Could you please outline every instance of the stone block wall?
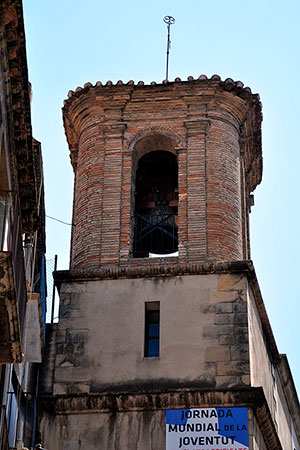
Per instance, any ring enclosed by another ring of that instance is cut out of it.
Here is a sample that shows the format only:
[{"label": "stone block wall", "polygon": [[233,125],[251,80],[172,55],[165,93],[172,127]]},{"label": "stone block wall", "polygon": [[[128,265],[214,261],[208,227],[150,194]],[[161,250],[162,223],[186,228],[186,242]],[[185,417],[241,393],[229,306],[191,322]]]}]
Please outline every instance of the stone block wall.
[{"label": "stone block wall", "polygon": [[[51,351],[47,358],[52,367],[47,369],[44,380],[45,392],[56,395],[87,394],[107,392],[150,390],[173,387],[198,386],[205,389],[240,387],[250,385],[246,282],[244,275],[211,274],[167,277],[109,280],[97,280],[86,282],[65,283],[61,289],[60,321],[55,332],[51,337]],[[144,357],[145,302],[160,301],[160,355],[157,359]],[[50,355],[55,353],[54,359]]]},{"label": "stone block wall", "polygon": [[[249,407],[249,449],[288,450],[300,450],[297,440],[299,436],[299,405],[286,360],[279,355],[264,308],[253,267],[250,263],[234,262],[212,264],[194,264],[108,268],[87,272],[61,272],[56,275],[61,297],[60,322],[51,327],[44,366],[41,376],[41,405],[40,428],[44,442],[48,449],[89,448],[109,448],[113,445],[117,448],[131,450],[165,448],[165,409],[239,405]],[[146,302],[160,302],[160,352],[158,357],[144,357],[145,321],[145,306]]]}]

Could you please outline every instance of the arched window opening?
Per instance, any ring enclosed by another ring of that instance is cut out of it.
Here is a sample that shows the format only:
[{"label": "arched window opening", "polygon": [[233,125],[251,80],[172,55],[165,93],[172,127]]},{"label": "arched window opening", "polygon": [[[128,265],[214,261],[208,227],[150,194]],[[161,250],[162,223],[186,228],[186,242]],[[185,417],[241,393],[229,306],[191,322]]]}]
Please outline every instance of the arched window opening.
[{"label": "arched window opening", "polygon": [[135,194],[135,226],[133,252],[133,257],[144,257],[171,254],[178,251],[178,228],[177,224],[178,210],[178,167],[176,155],[167,151],[157,150],[146,154],[139,159],[136,175]]}]

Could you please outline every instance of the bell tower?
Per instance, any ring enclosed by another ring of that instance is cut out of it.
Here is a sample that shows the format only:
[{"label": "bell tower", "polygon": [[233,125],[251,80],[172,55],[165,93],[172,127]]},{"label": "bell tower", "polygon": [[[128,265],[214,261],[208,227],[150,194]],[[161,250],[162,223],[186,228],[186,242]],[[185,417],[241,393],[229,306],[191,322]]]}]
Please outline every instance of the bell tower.
[{"label": "bell tower", "polygon": [[70,93],[63,110],[65,126],[75,175],[74,208],[71,261],[71,269],[83,269],[136,264],[132,259],[151,253],[165,254],[178,252],[178,262],[228,261],[249,259],[248,218],[252,192],[261,179],[261,113],[259,96],[228,78],[224,83],[217,75],[208,80],[204,77],[184,83],[177,81],[163,85],[153,84],[149,86],[117,83],[103,86],[99,83],[93,87],[88,84]]},{"label": "bell tower", "polygon": [[251,449],[300,449],[299,403],[285,356],[278,352],[265,309],[250,254],[249,233],[249,216],[254,191],[262,176],[261,130],[261,105],[259,97],[241,83],[215,75],[209,79],[203,75],[198,78],[146,85],[142,82],[89,84],[70,92],[63,108],[63,117],[74,173],[74,196],[70,270],[55,272],[55,281],[60,293],[60,320],[48,333],[48,354],[44,368],[40,427],[46,450],[90,449],[162,450],[236,448]]}]

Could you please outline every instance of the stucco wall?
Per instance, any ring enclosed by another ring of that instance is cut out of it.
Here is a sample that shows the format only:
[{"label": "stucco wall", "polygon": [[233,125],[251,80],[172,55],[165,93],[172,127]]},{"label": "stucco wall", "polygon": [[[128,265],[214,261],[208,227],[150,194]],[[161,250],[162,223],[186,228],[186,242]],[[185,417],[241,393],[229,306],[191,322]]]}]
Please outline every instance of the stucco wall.
[{"label": "stucco wall", "polygon": [[[103,412],[85,411],[85,413],[71,412],[67,414],[58,414],[54,417],[46,413],[44,414],[40,424],[41,436],[43,441],[47,446],[47,450],[143,450],[164,450],[166,447],[166,412],[163,408],[158,410],[140,411],[129,410],[121,412],[117,411],[113,413]],[[249,443],[249,450],[260,450],[275,449],[274,445],[269,442],[266,445],[258,422],[251,408],[248,408],[248,415]]]},{"label": "stucco wall", "polygon": [[[55,343],[48,357],[54,364],[54,380],[49,380],[53,373],[51,369],[44,376],[44,386],[53,384],[53,391],[55,395],[70,393],[95,393],[108,391],[151,389],[168,387],[195,386],[202,388],[225,388],[249,385],[248,349],[247,345],[246,278],[242,275],[199,275],[144,279],[125,279],[67,283],[62,286],[61,293],[60,321],[55,334]],[[144,326],[145,302],[160,301],[160,358],[144,358]]]},{"label": "stucco wall", "polygon": [[300,450],[300,446],[297,439],[295,431],[293,424],[292,425],[292,448],[295,450]]},{"label": "stucco wall", "polygon": [[292,438],[292,426],[291,418],[286,401],[277,370],[267,345],[261,322],[254,300],[251,290],[249,290],[248,304],[249,318],[249,340],[250,362],[251,386],[262,386],[280,439],[283,448],[286,450],[297,448],[293,445]]},{"label": "stucco wall", "polygon": [[249,450],[267,450],[259,425],[252,411],[250,411],[249,428]]},{"label": "stucco wall", "polygon": [[110,413],[67,415],[59,415],[54,418],[51,416],[44,416],[40,427],[42,434],[42,440],[47,443],[47,450],[118,450],[122,449],[131,450],[157,450],[165,448],[165,411],[143,411],[145,412]]},{"label": "stucco wall", "polygon": [[[164,410],[156,411],[133,411],[110,413],[98,413],[58,415],[53,418],[52,416],[45,414],[41,422],[40,427],[43,441],[47,443],[47,450],[118,450],[122,449],[131,450],[162,450],[166,448],[166,414]],[[249,410],[249,450],[267,450],[258,424],[251,410]]]},{"label": "stucco wall", "polygon": [[[96,448],[143,449],[160,450],[164,448],[164,427],[163,410],[167,408],[160,404],[153,409],[146,402],[142,408],[137,403],[128,411],[126,405],[126,394],[152,396],[156,392],[206,392],[208,404],[230,404],[253,405],[253,397],[238,400],[237,393],[244,393],[249,389],[262,386],[268,403],[265,407],[264,418],[256,422],[258,411],[251,418],[249,432],[251,450],[264,450],[263,439],[267,440],[277,429],[283,450],[300,450],[292,442],[292,423],[279,376],[273,363],[262,324],[246,274],[211,273],[205,274],[141,278],[100,279],[63,282],[60,291],[60,322],[52,326],[48,335],[44,371],[41,375],[42,394],[56,409],[51,414],[43,410],[41,416],[41,429],[47,449]],[[160,301],[160,356],[155,358],[144,358],[145,303]],[[103,397],[122,396],[122,410],[115,409],[112,401],[106,407]],[[103,402],[98,412],[88,410],[97,401]],[[174,401],[173,407],[180,407],[173,394],[169,394]],[[198,407],[204,404],[196,399],[192,407]],[[212,397],[218,391],[224,394],[218,399]],[[275,426],[270,421],[267,410],[271,412]],[[269,448],[277,448],[273,437]],[[105,443],[99,444],[102,438],[101,432],[105,434]],[[264,427],[264,420],[268,421],[268,427]],[[232,389],[232,399],[227,398]],[[156,428],[160,431],[151,435]]]}]

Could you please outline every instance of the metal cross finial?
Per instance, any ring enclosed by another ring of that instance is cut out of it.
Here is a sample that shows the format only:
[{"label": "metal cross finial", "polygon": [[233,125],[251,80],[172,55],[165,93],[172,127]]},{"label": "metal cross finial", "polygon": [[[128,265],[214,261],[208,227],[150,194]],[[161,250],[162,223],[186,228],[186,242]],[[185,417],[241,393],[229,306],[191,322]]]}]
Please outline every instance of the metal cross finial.
[{"label": "metal cross finial", "polygon": [[171,16],[165,16],[163,20],[167,25],[168,29],[167,46],[167,53],[166,70],[166,80],[168,80],[168,72],[169,58],[170,42],[171,44],[170,37],[170,25],[175,23],[175,18]]}]

